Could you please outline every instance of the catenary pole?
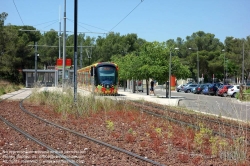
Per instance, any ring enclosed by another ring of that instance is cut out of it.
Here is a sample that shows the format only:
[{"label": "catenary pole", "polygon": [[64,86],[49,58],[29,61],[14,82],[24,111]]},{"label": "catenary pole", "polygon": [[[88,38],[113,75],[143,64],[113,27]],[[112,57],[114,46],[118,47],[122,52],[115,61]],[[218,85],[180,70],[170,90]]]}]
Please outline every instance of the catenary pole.
[{"label": "catenary pole", "polygon": [[34,83],[38,82],[37,81],[37,42],[35,42],[35,70]]},{"label": "catenary pole", "polygon": [[64,26],[63,41],[63,64],[62,79],[62,83],[64,87],[65,72],[65,63],[66,49],[66,0],[64,0]]},{"label": "catenary pole", "polygon": [[77,25],[78,19],[77,21],[78,10],[77,12],[78,4],[78,0],[74,0],[74,100],[76,103],[77,99]]}]

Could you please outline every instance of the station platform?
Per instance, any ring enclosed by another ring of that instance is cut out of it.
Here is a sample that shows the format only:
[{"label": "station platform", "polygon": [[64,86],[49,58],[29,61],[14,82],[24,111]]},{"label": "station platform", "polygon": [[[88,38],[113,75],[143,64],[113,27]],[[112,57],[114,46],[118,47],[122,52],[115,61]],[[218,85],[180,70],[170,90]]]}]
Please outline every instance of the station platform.
[{"label": "station platform", "polygon": [[142,100],[150,102],[152,102],[163,105],[174,106],[178,106],[178,105],[180,98],[176,98],[175,96],[172,96],[170,99],[160,95],[157,95],[157,92],[156,95],[148,95],[145,93],[137,92],[139,93],[133,93],[129,91],[125,91],[121,90],[119,92],[120,95],[125,97],[129,99],[130,100]]},{"label": "station platform", "polygon": [[[124,91],[123,89],[119,89],[118,96],[114,96],[116,97],[125,100],[123,99],[134,100],[139,100],[157,103],[158,104],[172,106],[178,106],[178,105],[180,98],[172,96],[170,99],[163,96],[157,95],[156,96],[152,95],[147,95],[144,91],[144,93],[139,92],[137,93],[133,93],[130,91]],[[37,89],[29,88],[24,88],[17,91],[11,93],[5,94],[1,96],[0,97],[1,101],[3,99],[9,98],[13,95],[12,100],[20,100],[24,99],[29,96],[32,92],[33,91]],[[52,87],[43,87],[39,89],[36,90],[41,91],[62,91],[62,88]],[[78,89],[78,92],[84,95],[90,95],[91,93],[92,92],[85,91]]]}]

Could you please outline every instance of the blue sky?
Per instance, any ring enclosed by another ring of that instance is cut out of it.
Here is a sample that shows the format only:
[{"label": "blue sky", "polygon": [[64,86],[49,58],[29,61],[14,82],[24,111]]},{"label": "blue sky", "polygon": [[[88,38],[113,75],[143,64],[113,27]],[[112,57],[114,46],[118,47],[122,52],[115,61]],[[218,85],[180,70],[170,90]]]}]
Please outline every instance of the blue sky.
[{"label": "blue sky", "polygon": [[[202,31],[214,34],[222,43],[228,35],[237,38],[245,38],[250,35],[250,0],[78,0],[78,32],[87,32],[86,35],[95,37],[102,34],[90,33],[91,32],[106,33],[110,31],[124,35],[131,33],[136,33],[138,37],[146,40],[150,42],[155,41],[161,42],[180,37],[185,40],[186,36],[190,36],[193,32]],[[63,30],[63,22],[64,0],[0,0],[0,13],[7,12],[8,14],[7,20],[5,20],[5,25],[9,24],[16,25],[30,25],[42,31],[47,31],[51,29],[59,31],[59,17],[61,20],[61,30]],[[67,31],[74,31],[74,0],[66,0]]]}]

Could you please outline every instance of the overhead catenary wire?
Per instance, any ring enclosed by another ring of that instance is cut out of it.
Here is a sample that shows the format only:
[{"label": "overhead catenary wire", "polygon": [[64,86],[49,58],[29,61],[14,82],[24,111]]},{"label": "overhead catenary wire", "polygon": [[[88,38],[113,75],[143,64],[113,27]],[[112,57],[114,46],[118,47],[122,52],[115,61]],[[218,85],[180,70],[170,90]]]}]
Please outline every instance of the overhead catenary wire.
[{"label": "overhead catenary wire", "polygon": [[80,22],[77,23],[80,24],[86,25],[90,27],[91,27],[101,30],[109,32],[107,31],[109,30],[105,30],[105,29],[94,26],[84,23]]},{"label": "overhead catenary wire", "polygon": [[145,0],[141,0],[141,2],[134,7],[125,17],[121,20],[112,28],[109,30],[111,31],[115,28],[123,21],[136,9],[140,4],[141,6],[141,3]]},{"label": "overhead catenary wire", "polygon": [[[79,26],[91,32],[92,31],[80,25],[79,24],[80,23],[88,26],[102,30],[107,31],[107,33],[110,32],[115,28],[123,21],[136,9],[140,4],[141,6],[141,3],[145,0],[141,0],[141,2],[134,7],[124,18],[117,23],[114,27],[109,30],[109,31],[104,29],[93,26],[85,23],[79,22],[78,22],[78,26]],[[67,18],[67,20],[72,21],[70,22],[74,22],[72,20]]]},{"label": "overhead catenary wire", "polygon": [[[88,33],[101,34],[105,35],[106,34],[110,31],[106,30],[105,30],[101,28],[100,28],[87,24],[79,22],[78,21],[78,26],[79,26],[87,30],[88,30],[88,32],[84,32],[84,33]],[[91,27],[105,31],[107,32],[94,32],[80,25],[80,23]],[[72,22],[74,21],[70,19],[66,19],[69,20],[71,22]]]},{"label": "overhead catenary wire", "polygon": [[[86,30],[91,32],[92,31],[82,26],[81,27],[85,29],[86,29]],[[75,22],[71,20],[72,19],[66,19],[70,21],[71,22]],[[79,23],[78,26],[80,26]]]},{"label": "overhead catenary wire", "polygon": [[20,14],[18,10],[14,0],[13,1],[14,5],[19,16],[21,20],[23,25],[24,25],[24,23]]},{"label": "overhead catenary wire", "polygon": [[44,28],[48,28],[47,27],[52,25],[59,22],[58,21],[57,19],[56,21],[55,21],[52,23],[44,27]]},{"label": "overhead catenary wire", "polygon": [[[109,30],[105,30],[105,29],[90,25],[85,23],[79,22],[78,21],[78,26],[82,27],[83,28],[88,31],[90,32],[84,32],[87,33],[92,33],[101,34],[106,34],[110,32],[115,28],[130,15],[140,4],[141,6],[141,3],[145,0],[141,0],[129,13],[117,23],[114,27]],[[87,26],[95,28],[100,30],[107,31],[104,33],[104,32],[102,33],[98,32],[94,32],[90,30],[83,26],[80,25],[82,24],[87,25]],[[43,23],[35,25],[33,26],[36,26],[44,24],[51,22],[53,22],[45,27],[44,28],[48,27],[56,23],[57,23],[58,20],[53,20],[51,21],[50,21]],[[16,9],[18,13],[21,20],[22,20],[22,19],[17,9],[17,6]],[[71,19],[65,18],[71,22],[73,22],[73,20]],[[15,5],[14,0],[13,1],[13,2]],[[23,24],[24,26],[24,23]]]},{"label": "overhead catenary wire", "polygon": [[45,23],[40,23],[36,25],[32,25],[34,26],[37,26],[45,24],[52,22],[59,21],[57,20],[50,20],[52,21],[43,22]]}]

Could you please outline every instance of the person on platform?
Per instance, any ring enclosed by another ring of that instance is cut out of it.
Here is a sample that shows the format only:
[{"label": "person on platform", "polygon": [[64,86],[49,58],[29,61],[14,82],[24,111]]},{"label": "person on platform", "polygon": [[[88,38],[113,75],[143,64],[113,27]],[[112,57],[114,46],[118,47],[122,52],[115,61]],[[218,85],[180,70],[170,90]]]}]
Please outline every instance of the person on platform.
[{"label": "person on platform", "polygon": [[150,94],[154,94],[155,97],[154,86],[155,88],[155,81],[154,83],[153,78],[150,83],[151,87],[150,88]]}]

